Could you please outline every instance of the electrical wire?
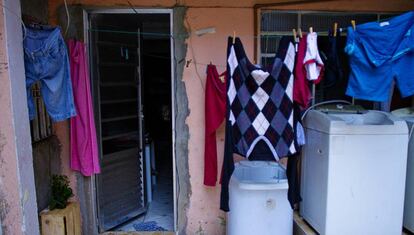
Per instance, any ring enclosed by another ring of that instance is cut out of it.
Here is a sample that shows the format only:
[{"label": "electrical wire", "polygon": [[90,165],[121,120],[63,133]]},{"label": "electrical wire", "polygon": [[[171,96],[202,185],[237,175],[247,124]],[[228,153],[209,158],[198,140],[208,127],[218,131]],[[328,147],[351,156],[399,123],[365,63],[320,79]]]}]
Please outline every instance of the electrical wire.
[{"label": "electrical wire", "polygon": [[69,29],[70,23],[70,15],[67,3],[67,0],[64,0],[64,2],[66,13],[67,19],[67,23],[64,35],[66,38],[67,33]]},{"label": "electrical wire", "polygon": [[131,9],[137,14],[139,14],[131,3],[131,2],[127,0],[128,3]]},{"label": "electrical wire", "polygon": [[344,100],[328,100],[330,101],[326,101],[318,103],[315,104],[310,106],[310,107],[306,109],[301,117],[301,120],[303,120],[309,111],[314,108],[321,105],[335,103],[341,103],[352,104],[351,102]]},{"label": "electrical wire", "polygon": [[409,141],[411,139],[414,129],[414,125],[412,125],[410,129],[409,136]]}]

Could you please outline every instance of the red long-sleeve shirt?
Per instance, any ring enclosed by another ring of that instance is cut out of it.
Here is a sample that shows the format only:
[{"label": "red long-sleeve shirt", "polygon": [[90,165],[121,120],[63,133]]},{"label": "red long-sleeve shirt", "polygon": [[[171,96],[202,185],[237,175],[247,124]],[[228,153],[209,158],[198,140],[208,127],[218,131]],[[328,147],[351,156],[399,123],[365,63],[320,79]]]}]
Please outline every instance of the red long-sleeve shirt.
[{"label": "red long-sleeve shirt", "polygon": [[208,186],[215,186],[217,181],[217,157],[216,134],[216,130],[225,119],[226,111],[226,82],[225,73],[219,75],[215,65],[209,64],[207,68],[206,90],[205,95],[205,135],[204,176],[204,184]]}]

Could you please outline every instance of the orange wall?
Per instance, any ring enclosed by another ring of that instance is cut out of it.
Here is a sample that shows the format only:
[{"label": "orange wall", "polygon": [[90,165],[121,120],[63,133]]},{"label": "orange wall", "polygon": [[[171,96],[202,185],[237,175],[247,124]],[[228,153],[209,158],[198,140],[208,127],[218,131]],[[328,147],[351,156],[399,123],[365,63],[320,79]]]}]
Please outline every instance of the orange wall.
[{"label": "orange wall", "polygon": [[[206,7],[207,8],[252,8],[257,4],[280,4],[272,8],[288,10],[313,10],[336,11],[398,11],[405,11],[414,9],[414,1],[410,0],[354,0],[322,1],[308,0],[309,3],[293,4],[293,2],[298,2],[298,0],[239,0],[235,1],[225,0],[128,0],[131,4],[137,7],[157,8],[158,7],[172,7],[176,5],[192,8]],[[99,7],[122,8],[129,7],[128,1],[124,0],[67,0],[67,4],[81,4],[90,7]],[[49,0],[49,18],[52,22],[56,22],[58,8],[63,5],[64,0]]]},{"label": "orange wall", "polygon": [[[183,79],[185,83],[189,104],[190,114],[186,121],[189,127],[190,137],[188,145],[189,151],[189,166],[191,189],[190,201],[187,213],[188,222],[187,227],[187,234],[224,234],[224,227],[221,220],[226,216],[219,209],[219,187],[203,187],[203,172],[204,166],[203,162],[204,146],[204,97],[205,73],[206,65],[211,61],[218,66],[219,73],[223,71],[226,60],[226,38],[235,30],[243,42],[249,56],[253,59],[254,35],[253,8],[254,4],[276,2],[271,0],[244,0],[236,1],[214,0],[210,1],[206,0],[197,1],[193,0],[129,0],[135,7],[150,7],[154,8],[163,7],[171,7],[175,5],[181,5],[190,6],[187,12],[185,25],[189,31],[210,27],[216,27],[216,34],[208,34],[201,37],[193,35],[186,41],[188,45],[186,59],[196,61],[199,65],[191,63],[189,67],[184,69]],[[319,3],[283,6],[277,6],[277,9],[296,10],[360,11],[405,11],[414,8],[414,1],[408,0],[385,0],[381,1],[367,0],[351,0],[349,1],[335,1]],[[87,7],[98,7],[115,8],[128,7],[127,1],[115,0],[67,0],[69,4],[83,4]],[[56,23],[56,13],[58,8],[62,6],[63,0],[49,0],[49,18],[52,23]],[[217,133],[218,155],[223,156],[224,130],[222,126]],[[66,134],[67,127],[61,125],[57,130],[63,139]],[[64,159],[63,163],[68,156],[67,152],[63,153]],[[64,146],[64,152],[69,150]],[[221,157],[218,164],[221,165]],[[67,146],[68,142],[62,144]]]},{"label": "orange wall", "polygon": [[[187,52],[187,59],[191,58],[202,65],[191,64],[189,68],[184,69],[183,78],[185,82],[189,103],[190,115],[187,120],[190,132],[189,149],[189,165],[191,188],[192,193],[187,215],[188,221],[187,234],[194,234],[201,229],[207,234],[224,234],[225,227],[222,224],[222,218],[226,217],[219,209],[219,201],[220,187],[206,187],[203,185],[204,131],[204,90],[200,82],[200,78],[205,85],[205,77],[206,65],[211,61],[217,65],[219,73],[225,70],[226,61],[227,37],[235,30],[245,46],[248,54],[252,59],[253,51],[253,11],[250,9],[215,9],[193,8],[188,10],[187,15],[188,22],[187,27],[190,31],[208,27],[216,27],[216,34],[207,34],[200,37],[193,35],[187,41],[189,45]],[[223,125],[218,132],[217,136],[219,163],[221,167],[221,156],[223,156],[224,130]],[[196,67],[200,76],[197,76]]]}]

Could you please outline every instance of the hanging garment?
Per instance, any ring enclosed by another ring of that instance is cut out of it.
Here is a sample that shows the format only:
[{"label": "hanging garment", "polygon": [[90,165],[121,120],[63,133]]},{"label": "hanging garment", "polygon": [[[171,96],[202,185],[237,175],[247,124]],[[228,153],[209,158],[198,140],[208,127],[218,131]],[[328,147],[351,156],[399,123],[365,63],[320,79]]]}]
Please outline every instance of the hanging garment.
[{"label": "hanging garment", "polygon": [[286,170],[286,174],[288,181],[289,188],[288,189],[288,200],[290,204],[292,209],[294,209],[295,204],[296,204],[302,201],[302,199],[300,195],[300,178],[298,173],[299,161],[302,155],[298,152],[288,158],[288,161]]},{"label": "hanging garment", "polygon": [[383,102],[388,100],[392,82],[394,78],[402,96],[406,97],[414,94],[414,69],[414,55],[413,51],[414,47],[414,12],[409,12],[404,14],[383,22],[373,22],[357,25],[355,30],[351,27],[348,28],[347,44],[345,48],[346,53],[349,55],[351,71],[346,94],[353,97],[366,100]]},{"label": "hanging garment", "polygon": [[339,56],[338,49],[338,44],[337,39],[340,38],[340,31],[338,28],[336,35],[337,36],[334,36],[332,31],[329,32],[328,38],[329,44],[328,42],[328,47],[325,54],[326,55],[326,59],[324,62],[325,66],[323,86],[326,88],[329,88],[334,86],[339,82],[342,80],[344,75]]},{"label": "hanging garment", "polygon": [[318,84],[321,80],[323,78],[324,66],[323,62],[320,56],[317,44],[317,33],[314,32],[312,33],[307,34],[307,44],[305,56],[303,62],[305,66],[306,72],[306,76],[308,80],[313,81],[314,84]]},{"label": "hanging garment", "polygon": [[85,54],[85,47],[83,43],[78,41],[70,40],[68,41],[70,56],[70,69],[72,77],[73,90],[78,114],[77,116],[70,119],[70,142],[71,156],[70,163],[71,169],[81,172],[85,176],[90,176],[93,174],[100,173],[98,149],[92,102],[90,81]]},{"label": "hanging garment", "polygon": [[307,35],[303,35],[298,44],[298,48],[296,58],[294,70],[294,87],[293,96],[294,100],[302,109],[306,109],[308,107],[312,97],[310,89],[308,80],[306,78],[307,74],[305,66],[303,62],[305,59],[306,50],[307,46]]},{"label": "hanging garment", "polygon": [[219,75],[215,65],[208,65],[207,68],[206,91],[205,98],[205,143],[204,166],[204,184],[208,186],[215,186],[217,181],[217,156],[216,135],[216,131],[224,120],[225,119],[226,103],[226,82],[225,73]]},{"label": "hanging garment", "polygon": [[70,78],[69,63],[66,46],[61,34],[60,28],[44,26],[40,29],[27,27],[26,34],[24,41],[24,53],[26,81],[27,96],[28,102],[29,116],[30,120],[34,119],[35,115],[34,103],[32,93],[32,86],[35,82],[40,81],[41,89],[41,95],[45,104],[46,110],[53,121],[61,121],[76,115],[75,106],[73,100],[72,88]]},{"label": "hanging garment", "polygon": [[222,174],[221,209],[225,211],[229,211],[228,202],[228,184],[234,169],[233,152],[252,160],[279,160],[279,158],[294,154],[296,150],[294,127],[293,106],[293,70],[295,55],[294,46],[286,36],[280,43],[277,55],[271,68],[267,71],[252,64],[247,57],[240,39],[236,38],[234,46],[230,37],[228,43],[228,61],[227,109],[225,151]]}]

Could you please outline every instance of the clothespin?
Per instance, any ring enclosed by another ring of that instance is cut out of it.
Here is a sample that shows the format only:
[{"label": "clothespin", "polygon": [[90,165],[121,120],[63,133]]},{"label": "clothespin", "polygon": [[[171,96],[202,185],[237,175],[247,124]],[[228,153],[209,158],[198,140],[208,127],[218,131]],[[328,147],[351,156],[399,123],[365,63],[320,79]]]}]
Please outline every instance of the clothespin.
[{"label": "clothespin", "polygon": [[303,36],[301,28],[298,29],[299,35],[299,37],[302,38]]},{"label": "clothespin", "polygon": [[223,83],[225,83],[225,75],[221,75],[223,76],[219,76],[219,80]]},{"label": "clothespin", "polygon": [[334,24],[334,28],[333,35],[335,38],[337,35],[337,33],[338,23],[335,22]]},{"label": "clothespin", "polygon": [[355,20],[351,20],[351,24],[354,30],[356,30],[356,24]]},{"label": "clothespin", "polygon": [[295,51],[296,53],[298,50],[298,45],[299,39],[298,41],[296,29],[292,29],[294,41]]},{"label": "clothespin", "polygon": [[232,43],[235,44],[236,36],[236,31],[233,31],[233,39]]},{"label": "clothespin", "polygon": [[309,33],[313,33],[313,27],[309,27]]}]

